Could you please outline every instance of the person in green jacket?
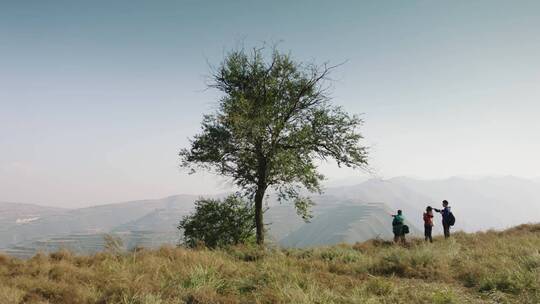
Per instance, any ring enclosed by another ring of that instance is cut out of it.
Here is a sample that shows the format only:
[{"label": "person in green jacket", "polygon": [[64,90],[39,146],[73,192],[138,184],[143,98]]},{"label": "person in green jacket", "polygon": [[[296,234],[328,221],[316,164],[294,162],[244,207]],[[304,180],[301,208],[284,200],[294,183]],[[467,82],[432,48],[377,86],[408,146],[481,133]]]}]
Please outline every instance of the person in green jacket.
[{"label": "person in green jacket", "polygon": [[405,237],[405,232],[403,228],[404,226],[404,218],[402,214],[402,210],[398,210],[396,215],[392,215],[393,219],[392,223],[394,236],[394,242],[398,243],[399,242],[405,243],[406,242]]}]

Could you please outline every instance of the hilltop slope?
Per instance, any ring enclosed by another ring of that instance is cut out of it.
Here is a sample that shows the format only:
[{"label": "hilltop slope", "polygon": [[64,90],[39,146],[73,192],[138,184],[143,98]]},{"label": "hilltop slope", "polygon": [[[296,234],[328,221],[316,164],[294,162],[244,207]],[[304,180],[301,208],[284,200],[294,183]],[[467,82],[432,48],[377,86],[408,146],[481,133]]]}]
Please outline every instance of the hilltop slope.
[{"label": "hilltop slope", "polygon": [[307,249],[260,249],[248,247],[238,247],[214,251],[164,247],[157,250],[143,250],[125,254],[101,253],[90,256],[75,256],[65,251],[45,255],[41,254],[25,261],[0,255],[0,298],[3,304],[26,303],[30,304],[47,303],[59,304],[86,303],[144,303],[148,304],[209,303],[323,303],[327,304],[372,303],[456,304],[467,303],[540,303],[540,225],[522,225],[508,231],[470,234],[460,233],[448,241],[437,237],[432,245],[414,240],[404,247],[381,241]]}]

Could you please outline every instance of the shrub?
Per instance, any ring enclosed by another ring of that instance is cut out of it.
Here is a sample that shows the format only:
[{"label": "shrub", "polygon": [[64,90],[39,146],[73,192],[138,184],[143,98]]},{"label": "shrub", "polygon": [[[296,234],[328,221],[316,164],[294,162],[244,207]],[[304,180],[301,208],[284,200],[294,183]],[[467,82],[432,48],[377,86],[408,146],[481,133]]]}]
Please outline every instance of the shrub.
[{"label": "shrub", "polygon": [[505,272],[500,272],[488,276],[483,279],[480,283],[479,290],[484,292],[488,291],[497,290],[507,293],[512,293],[517,294],[521,289],[521,285],[516,276],[510,274]]},{"label": "shrub", "polygon": [[454,294],[450,291],[445,290],[443,291],[437,291],[433,294],[432,299],[432,303],[435,304],[448,304],[459,303],[454,299],[456,298]]},{"label": "shrub", "polygon": [[231,195],[224,200],[206,199],[201,199],[195,202],[195,213],[185,216],[179,223],[178,229],[183,230],[184,238],[184,244],[189,247],[196,247],[202,243],[205,247],[214,248],[253,242],[255,236],[254,214],[254,210],[250,204],[237,196]]},{"label": "shrub", "polygon": [[369,270],[374,274],[389,275],[405,276],[406,273],[409,267],[406,260],[404,251],[394,251],[396,250],[390,252],[383,255],[380,260],[372,265]]},{"label": "shrub", "polygon": [[366,282],[365,289],[369,294],[372,294],[378,296],[386,296],[392,293],[394,289],[393,285],[389,281],[379,278],[372,278]]}]

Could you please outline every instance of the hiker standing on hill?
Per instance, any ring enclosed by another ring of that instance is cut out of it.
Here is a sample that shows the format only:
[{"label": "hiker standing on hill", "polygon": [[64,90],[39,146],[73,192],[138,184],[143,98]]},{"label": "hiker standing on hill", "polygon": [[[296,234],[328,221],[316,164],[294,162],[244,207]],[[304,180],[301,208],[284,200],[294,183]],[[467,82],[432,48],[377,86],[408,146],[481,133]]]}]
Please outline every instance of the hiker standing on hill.
[{"label": "hiker standing on hill", "polygon": [[423,215],[424,224],[425,240],[427,243],[428,239],[431,243],[433,242],[432,238],[433,218],[433,209],[430,205],[426,208],[426,212]]},{"label": "hiker standing on hill", "polygon": [[393,219],[392,223],[394,236],[394,242],[398,243],[400,241],[405,244],[406,240],[405,239],[404,218],[402,214],[402,210],[398,210],[396,215],[392,215]]},{"label": "hiker standing on hill", "polygon": [[450,208],[449,204],[447,200],[443,200],[442,204],[444,208],[442,210],[440,209],[433,209],[437,212],[441,213],[442,217],[442,221],[445,239],[450,237],[450,226],[452,226],[453,225],[455,220]]}]

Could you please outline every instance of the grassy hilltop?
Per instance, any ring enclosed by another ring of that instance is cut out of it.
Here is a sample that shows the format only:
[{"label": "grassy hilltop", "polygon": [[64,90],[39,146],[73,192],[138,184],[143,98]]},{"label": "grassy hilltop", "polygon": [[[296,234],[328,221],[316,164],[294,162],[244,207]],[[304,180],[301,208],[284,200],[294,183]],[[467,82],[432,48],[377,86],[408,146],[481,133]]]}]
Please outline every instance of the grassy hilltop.
[{"label": "grassy hilltop", "polygon": [[505,231],[470,234],[458,233],[449,241],[437,238],[433,245],[414,240],[404,247],[380,241],[371,241],[354,245],[344,245],[325,248],[284,250],[278,249],[259,250],[247,247],[216,251],[164,247],[158,250],[143,250],[125,254],[101,253],[91,256],[75,256],[63,250],[49,255],[39,254],[27,261],[0,255],[0,304],[27,303],[132,303],[149,304],[182,303],[540,303],[540,224],[519,226]]}]

